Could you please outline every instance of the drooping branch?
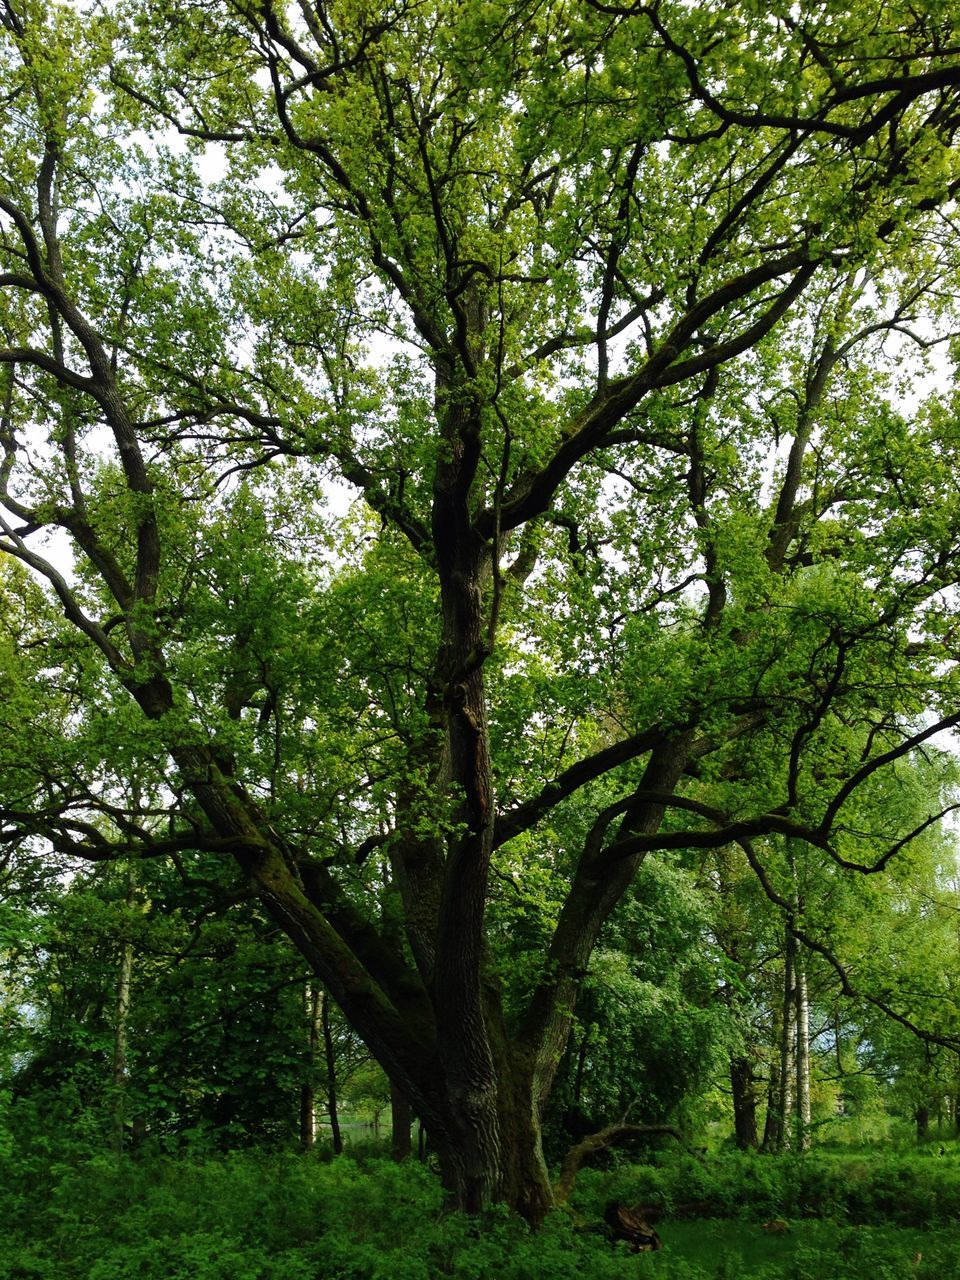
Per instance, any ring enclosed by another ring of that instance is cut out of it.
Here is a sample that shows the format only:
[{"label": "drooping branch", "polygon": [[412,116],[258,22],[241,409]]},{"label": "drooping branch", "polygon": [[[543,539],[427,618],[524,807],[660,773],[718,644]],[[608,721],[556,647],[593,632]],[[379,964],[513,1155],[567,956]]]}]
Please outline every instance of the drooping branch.
[{"label": "drooping branch", "polygon": [[885,1000],[862,990],[855,986],[846,967],[827,944],[815,938],[796,923],[795,905],[776,891],[749,839],[739,839],[738,843],[745,853],[748,862],[769,901],[779,908],[792,923],[790,927],[790,934],[805,947],[825,959],[838,977],[843,994],[848,998],[866,1002],[925,1042],[940,1045],[960,1054],[960,1037],[942,1036],[919,1026],[912,1019],[896,1010]]},{"label": "drooping branch", "polygon": [[569,1150],[564,1157],[559,1174],[554,1184],[554,1196],[558,1205],[565,1204],[573,1189],[578,1174],[585,1163],[595,1155],[635,1139],[666,1136],[682,1141],[682,1136],[675,1126],[668,1124],[645,1124],[619,1123],[609,1126],[583,1139]]}]

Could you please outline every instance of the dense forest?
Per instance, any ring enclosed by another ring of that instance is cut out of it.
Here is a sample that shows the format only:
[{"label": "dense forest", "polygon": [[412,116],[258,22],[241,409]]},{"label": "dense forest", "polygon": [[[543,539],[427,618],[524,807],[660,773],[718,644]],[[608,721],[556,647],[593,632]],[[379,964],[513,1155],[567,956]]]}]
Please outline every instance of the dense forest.
[{"label": "dense forest", "polygon": [[[948,1170],[960,1121],[960,883],[957,866],[960,519],[956,200],[960,182],[960,19],[942,0],[704,4],[586,0],[152,0],[108,3],[0,2],[0,954],[2,1002],[0,1151],[19,1276],[348,1276],[444,1274],[507,1275],[495,1242],[512,1239],[515,1273],[730,1275],[631,1255],[657,1216],[716,1218],[753,1205],[776,1237],[792,1215],[919,1227],[956,1213]],[[806,1160],[872,1145],[879,1165],[906,1142],[900,1198],[873,1194],[853,1165],[810,1181]],[[232,1199],[249,1230],[212,1226],[192,1263],[156,1243],[188,1232],[189,1188],[202,1204]],[[254,1223],[287,1221],[283,1185],[357,1223],[352,1247],[318,1214],[256,1244]],[[825,1243],[853,1274],[884,1274],[860,1236]],[[891,1276],[947,1273],[926,1239]],[[125,1241],[110,1234],[133,1203],[159,1206]],[[418,1219],[461,1238],[414,1248]],[[364,1237],[371,1203],[387,1236]],[[386,1243],[408,1236],[406,1264]]]}]

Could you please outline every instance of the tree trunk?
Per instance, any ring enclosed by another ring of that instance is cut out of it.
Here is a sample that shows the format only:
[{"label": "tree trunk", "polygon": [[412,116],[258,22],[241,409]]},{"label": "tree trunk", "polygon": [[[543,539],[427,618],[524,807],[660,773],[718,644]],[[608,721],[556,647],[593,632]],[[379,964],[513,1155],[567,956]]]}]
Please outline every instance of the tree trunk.
[{"label": "tree trunk", "polygon": [[[471,496],[463,481],[479,458],[469,424],[449,437],[434,479],[433,537],[444,620],[428,697],[421,762],[431,793],[429,805],[397,817],[394,880],[403,901],[403,919],[415,925],[402,940],[358,910],[323,860],[299,858],[231,774],[231,763],[212,745],[170,745],[180,774],[217,836],[228,841],[236,862],[255,885],[263,906],[312,966],[328,998],[333,999],[426,1126],[451,1204],[470,1213],[502,1201],[537,1226],[554,1202],[541,1147],[540,1120],[568,1036],[576,999],[600,930],[628,886],[666,812],[662,794],[674,791],[689,758],[693,729],[673,734],[657,729],[597,752],[597,773],[646,754],[638,795],[599,814],[585,844],[537,986],[511,1040],[496,994],[497,982],[484,968],[489,864],[495,842],[509,839],[509,820],[496,831],[483,676],[496,608],[484,605],[483,582],[491,576],[491,544],[471,526]],[[151,719],[161,720],[173,705],[173,691],[161,676],[130,688]],[[328,1017],[323,1026],[334,1148],[341,1149]],[[436,834],[423,833],[423,812],[434,812],[440,821]]]},{"label": "tree trunk", "polygon": [[761,1150],[766,1153],[781,1150],[780,1112],[781,1103],[780,1098],[781,1083],[779,1054],[780,1048],[779,1034],[775,1031],[775,1046],[777,1057],[771,1062],[767,1093],[767,1101]]},{"label": "tree trunk", "polygon": [[[485,919],[490,861],[495,841],[510,838],[495,823],[483,666],[495,633],[497,574],[492,602],[483,598],[495,545],[473,527],[471,483],[479,460],[479,423],[469,421],[470,390],[461,387],[443,407],[444,389],[437,384],[446,441],[434,477],[433,535],[442,611],[442,630],[428,693],[423,743],[416,748],[430,796],[416,795],[410,814],[398,814],[390,857],[408,931],[405,940],[361,914],[322,860],[300,859],[231,776],[231,763],[212,745],[170,747],[178,769],[216,834],[229,842],[238,865],[253,881],[265,908],[313,967],[325,991],[322,1022],[334,1149],[341,1148],[327,1004],[331,997],[422,1120],[440,1164],[450,1204],[470,1213],[503,1201],[537,1226],[554,1202],[541,1147],[540,1121],[567,1038],[578,993],[600,930],[630,883],[665,813],[663,794],[673,792],[689,759],[694,730],[652,732],[597,752],[600,774],[620,761],[647,755],[637,795],[599,815],[586,842],[546,957],[543,973],[511,1040],[497,997],[497,982],[485,969]],[[174,703],[172,690],[161,677],[132,689],[148,716],[160,720]],[[424,811],[437,814],[437,832],[424,831]]]},{"label": "tree trunk", "polygon": [[307,1028],[308,1053],[306,1078],[301,1086],[300,1107],[300,1140],[303,1150],[310,1150],[316,1143],[316,1098],[315,1083],[322,1031],[321,1024],[321,994],[319,985],[312,981],[304,988],[304,1006]]},{"label": "tree trunk", "polygon": [[[497,1113],[497,1134],[507,1138],[499,1148],[496,1162],[486,1169],[490,1187],[489,1202],[503,1201],[536,1227],[556,1204],[542,1149],[539,1112],[535,1097],[532,1074],[509,1053],[502,1064],[496,1093]],[[456,1145],[437,1139],[430,1133],[430,1147],[439,1157],[444,1186],[451,1206],[460,1208],[476,1203],[476,1166],[471,1166]]]},{"label": "tree trunk", "polygon": [[924,1142],[929,1136],[929,1127],[930,1115],[928,1106],[924,1105],[919,1105],[915,1111],[915,1119],[917,1142]]},{"label": "tree trunk", "polygon": [[123,936],[118,973],[112,1081],[114,1091],[112,1148],[118,1153],[123,1150],[125,1136],[127,1097],[129,1022],[134,951],[129,926],[129,919],[136,901],[136,871],[132,865],[128,871],[128,886],[125,901]]},{"label": "tree trunk", "polygon": [[809,1003],[806,970],[802,957],[796,956],[795,961],[796,984],[796,1042],[797,1100],[797,1146],[800,1151],[809,1150],[811,1139],[810,1055],[809,1032]]},{"label": "tree trunk", "polygon": [[787,920],[786,933],[780,1055],[780,1088],[778,1126],[780,1150],[790,1148],[791,1126],[794,1109],[794,1097],[796,1078],[796,990],[795,967],[797,944],[792,932],[792,917]]},{"label": "tree trunk", "polygon": [[326,1087],[328,1110],[334,1155],[342,1154],[343,1146],[338,1114],[338,1096],[335,1067],[335,1056],[329,1016],[329,999],[325,990],[319,989],[319,998],[322,1034],[326,1072]]},{"label": "tree trunk", "polygon": [[782,1134],[780,1123],[782,1110],[781,1095],[782,1086],[781,1067],[782,1025],[782,1004],[777,1000],[773,1004],[772,1017],[773,1025],[772,1030],[771,1057],[767,1090],[766,1111],[761,1149],[765,1153],[778,1152],[782,1147]]},{"label": "tree trunk", "polygon": [[390,1085],[391,1117],[391,1153],[394,1161],[401,1162],[410,1157],[412,1146],[411,1136],[412,1124],[412,1115],[409,1102],[395,1084]]},{"label": "tree trunk", "polygon": [[757,1149],[759,1143],[757,1127],[757,1106],[758,1102],[752,1061],[747,1057],[743,1056],[731,1060],[730,1069],[736,1144],[742,1150]]}]

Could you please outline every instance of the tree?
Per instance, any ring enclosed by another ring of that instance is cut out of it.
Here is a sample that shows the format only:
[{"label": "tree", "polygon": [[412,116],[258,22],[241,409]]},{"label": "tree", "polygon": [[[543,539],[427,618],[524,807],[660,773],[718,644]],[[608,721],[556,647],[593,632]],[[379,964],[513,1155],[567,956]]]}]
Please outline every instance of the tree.
[{"label": "tree", "polygon": [[90,1137],[110,1130],[115,1149],[148,1138],[156,1148],[209,1145],[236,1147],[254,1142],[277,1143],[297,1133],[299,1085],[322,1073],[310,1060],[302,999],[304,965],[246,893],[230,899],[223,886],[200,878],[200,866],[185,886],[174,869],[158,863],[144,864],[142,882],[132,891],[124,867],[107,864],[61,870],[59,881],[32,892],[26,869],[3,885],[6,908],[3,958],[5,986],[17,996],[5,1018],[5,1037],[16,1051],[13,1061],[4,1065],[3,1084],[19,1099],[32,1099],[52,1134],[68,1116],[84,1116]]},{"label": "tree", "polygon": [[546,1149],[561,1158],[570,1142],[634,1117],[652,1117],[677,1124],[728,1053],[737,1036],[728,1010],[717,1000],[718,970],[716,948],[710,944],[706,906],[692,885],[692,873],[669,858],[645,864],[603,930],[578,999],[573,1029],[560,1065],[547,1115]]},{"label": "tree", "polygon": [[[647,854],[776,834],[814,846],[843,866],[881,867],[911,834],[873,830],[851,853],[845,807],[860,785],[956,722],[950,597],[957,575],[957,412],[942,398],[907,417],[889,372],[906,343],[921,347],[946,331],[953,246],[945,211],[954,195],[960,71],[954,20],[935,4],[824,8],[400,0],[392,6],[257,0],[118,6],[108,14],[23,0],[3,5],[0,367],[4,375],[1,548],[45,580],[68,625],[51,626],[42,660],[67,690],[73,713],[58,770],[37,764],[3,811],[5,839],[34,836],[89,859],[214,854],[235,861],[428,1129],[454,1203],[471,1210],[502,1199],[537,1223],[553,1201],[539,1128],[597,935]],[[539,948],[495,955],[486,902],[505,879],[540,878]],[[345,529],[323,510],[327,477],[343,480],[365,503]],[[504,1006],[496,973],[507,962],[529,974],[519,1005]],[[51,529],[68,534],[78,556],[72,574],[37,539]],[[115,796],[133,769],[143,781],[145,813]]]}]

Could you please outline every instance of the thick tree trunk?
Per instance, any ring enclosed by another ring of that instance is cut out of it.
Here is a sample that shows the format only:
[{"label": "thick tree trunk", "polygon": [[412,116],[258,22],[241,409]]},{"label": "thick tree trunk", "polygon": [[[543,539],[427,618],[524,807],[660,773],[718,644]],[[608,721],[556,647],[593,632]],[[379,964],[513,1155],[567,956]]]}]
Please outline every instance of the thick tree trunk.
[{"label": "thick tree trunk", "polygon": [[484,923],[490,860],[493,848],[494,799],[483,670],[495,629],[495,617],[483,600],[484,575],[492,551],[473,527],[474,482],[480,458],[481,426],[478,407],[469,386],[460,384],[455,365],[439,357],[436,370],[437,413],[445,448],[436,465],[431,520],[441,600],[442,631],[433,674],[445,736],[443,758],[436,780],[441,811],[446,811],[458,833],[447,841],[437,922],[432,998],[449,1133],[434,1133],[448,1191],[458,1206],[472,1213],[502,1197],[504,1149],[499,1108],[502,1085],[493,1053],[484,984]]},{"label": "thick tree trunk", "polygon": [[757,1110],[758,1100],[752,1060],[745,1056],[731,1059],[730,1070],[736,1144],[742,1150],[757,1149],[759,1142],[757,1126]]},{"label": "thick tree trunk", "polygon": [[[497,1093],[497,1131],[504,1136],[497,1163],[487,1170],[491,1188],[489,1202],[503,1201],[534,1226],[538,1226],[555,1203],[554,1194],[543,1155],[539,1117],[530,1072],[508,1059],[501,1071]],[[431,1147],[439,1156],[445,1185],[452,1205],[468,1209],[476,1192],[471,1169],[465,1165],[460,1152],[430,1138]]]},{"label": "thick tree trunk", "polygon": [[[422,776],[429,778],[438,831],[423,833],[423,794],[414,793],[410,814],[398,814],[390,855],[407,929],[405,941],[358,912],[334,875],[317,859],[299,859],[230,775],[230,765],[210,746],[172,748],[180,772],[213,828],[254,883],[267,911],[312,965],[321,983],[424,1123],[440,1163],[450,1203],[469,1212],[503,1201],[536,1225],[554,1202],[541,1147],[540,1120],[568,1035],[576,998],[600,929],[628,886],[644,854],[629,844],[658,830],[665,808],[661,795],[674,790],[688,760],[693,733],[651,733],[640,792],[597,817],[544,965],[544,978],[531,998],[517,1039],[508,1036],[491,977],[484,972],[485,918],[495,813],[483,673],[495,629],[497,578],[494,572],[494,600],[484,600],[484,584],[490,582],[491,544],[473,528],[471,484],[479,456],[479,424],[469,422],[469,391],[461,388],[448,404],[445,443],[434,481],[433,536],[442,608],[442,629],[428,698]],[[143,706],[155,720],[172,706],[172,694],[162,681],[136,690]],[[325,993],[323,1032],[335,1149],[340,1145]]]}]

